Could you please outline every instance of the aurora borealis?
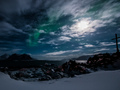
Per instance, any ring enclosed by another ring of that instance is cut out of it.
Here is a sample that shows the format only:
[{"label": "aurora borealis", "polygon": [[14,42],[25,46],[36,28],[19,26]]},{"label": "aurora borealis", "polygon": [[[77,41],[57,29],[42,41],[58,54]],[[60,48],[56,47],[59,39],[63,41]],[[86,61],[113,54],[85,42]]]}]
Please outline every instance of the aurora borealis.
[{"label": "aurora borealis", "polygon": [[115,43],[115,41],[110,40],[115,37],[115,33],[117,33],[119,37],[120,35],[120,0],[65,0],[11,0],[0,0],[0,55],[7,53],[7,54],[18,53],[27,53],[34,57],[34,58],[41,59],[62,59],[76,57],[83,55],[110,52],[108,53],[116,52]]}]

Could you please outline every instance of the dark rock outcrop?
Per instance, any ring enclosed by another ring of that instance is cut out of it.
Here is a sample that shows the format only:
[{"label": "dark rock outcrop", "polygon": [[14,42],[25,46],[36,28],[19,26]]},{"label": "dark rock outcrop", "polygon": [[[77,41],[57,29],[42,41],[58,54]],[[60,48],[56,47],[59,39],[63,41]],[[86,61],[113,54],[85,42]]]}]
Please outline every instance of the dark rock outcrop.
[{"label": "dark rock outcrop", "polygon": [[94,55],[94,56],[89,58],[87,62],[87,67],[90,68],[94,69],[99,68],[105,69],[106,67],[108,70],[109,66],[111,69],[116,69],[119,67],[116,67],[115,63],[118,61],[120,61],[120,53],[114,53],[111,55],[108,53],[104,53],[106,54],[102,54]]}]

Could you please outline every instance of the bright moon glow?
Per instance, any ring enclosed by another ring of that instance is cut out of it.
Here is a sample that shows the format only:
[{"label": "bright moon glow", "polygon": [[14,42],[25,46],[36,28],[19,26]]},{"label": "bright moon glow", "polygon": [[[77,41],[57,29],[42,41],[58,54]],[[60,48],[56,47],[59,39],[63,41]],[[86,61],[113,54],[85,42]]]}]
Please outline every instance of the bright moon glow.
[{"label": "bright moon glow", "polygon": [[76,24],[76,28],[79,28],[81,30],[87,29],[89,26],[89,22],[87,21],[81,21]]},{"label": "bright moon glow", "polygon": [[80,22],[79,20],[75,21],[75,24],[70,27],[72,28],[70,28],[72,32],[78,34],[78,35],[82,35],[86,33],[87,32],[88,33],[93,31],[92,27],[93,25],[92,21],[89,19],[82,19]]}]

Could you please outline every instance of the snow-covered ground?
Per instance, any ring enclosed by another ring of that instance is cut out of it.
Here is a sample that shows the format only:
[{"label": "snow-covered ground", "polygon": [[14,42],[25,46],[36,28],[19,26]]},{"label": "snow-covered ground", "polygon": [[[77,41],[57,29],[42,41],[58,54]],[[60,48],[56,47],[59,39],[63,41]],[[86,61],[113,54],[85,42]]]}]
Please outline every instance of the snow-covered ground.
[{"label": "snow-covered ground", "polygon": [[120,70],[115,70],[117,71],[101,71],[88,74],[80,75],[73,78],[66,78],[55,80],[35,82],[29,82],[17,81],[13,79],[12,79],[7,75],[0,72],[0,90],[120,90]]}]

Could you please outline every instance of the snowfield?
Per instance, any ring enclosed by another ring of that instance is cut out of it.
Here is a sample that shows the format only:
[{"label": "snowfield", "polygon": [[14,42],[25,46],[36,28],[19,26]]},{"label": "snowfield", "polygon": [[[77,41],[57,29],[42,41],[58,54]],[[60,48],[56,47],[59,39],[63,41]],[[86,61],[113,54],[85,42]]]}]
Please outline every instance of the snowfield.
[{"label": "snowfield", "polygon": [[7,75],[1,72],[0,73],[0,90],[120,90],[120,70],[115,70],[117,71],[100,71],[88,74],[85,74],[77,76],[73,78],[66,78],[55,80],[35,82],[29,82],[17,81],[13,79],[12,79]]}]

